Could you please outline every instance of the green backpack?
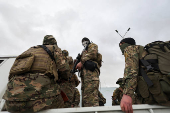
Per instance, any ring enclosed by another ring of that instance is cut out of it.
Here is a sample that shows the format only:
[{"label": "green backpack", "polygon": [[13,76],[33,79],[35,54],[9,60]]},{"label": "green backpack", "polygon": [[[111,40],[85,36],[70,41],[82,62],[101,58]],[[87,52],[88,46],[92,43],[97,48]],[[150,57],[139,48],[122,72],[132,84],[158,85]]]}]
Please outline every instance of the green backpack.
[{"label": "green backpack", "polygon": [[147,54],[147,59],[145,56],[145,60],[146,58],[148,62],[152,64],[152,65],[155,69],[160,71],[161,73],[166,75],[169,74],[170,74],[170,43],[169,41],[165,42],[161,41],[156,41],[148,44],[144,47],[149,54],[148,56]]},{"label": "green backpack", "polygon": [[[157,103],[162,105],[166,105],[170,106],[168,103],[169,102],[170,94],[170,41],[165,42],[161,41],[156,41],[148,44],[144,47],[148,54],[140,60],[141,68],[140,67],[140,72],[141,76],[138,77],[138,85],[139,91],[142,97],[145,98],[149,98],[150,93],[152,95],[151,98],[153,98]],[[148,101],[149,104],[153,102],[150,101],[150,102]]]}]

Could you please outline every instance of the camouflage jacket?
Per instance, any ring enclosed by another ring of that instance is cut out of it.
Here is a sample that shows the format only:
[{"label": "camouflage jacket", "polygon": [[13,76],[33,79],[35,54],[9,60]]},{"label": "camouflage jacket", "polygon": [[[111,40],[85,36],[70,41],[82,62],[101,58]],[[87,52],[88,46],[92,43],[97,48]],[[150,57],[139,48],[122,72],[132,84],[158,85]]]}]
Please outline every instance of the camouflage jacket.
[{"label": "camouflage jacket", "polygon": [[67,107],[71,107],[71,102],[72,104],[74,93],[74,87],[72,87],[71,83],[68,81],[64,81],[66,82],[60,83],[61,89],[67,96],[69,100],[68,99],[69,103],[69,106]]},{"label": "camouflage jacket", "polygon": [[79,106],[80,100],[80,94],[78,89],[76,88],[74,88],[74,92],[75,90],[74,95],[74,96],[73,100],[72,105],[74,105],[74,107],[75,107]]},{"label": "camouflage jacket", "polygon": [[129,46],[125,48],[124,53],[125,59],[125,63],[124,76],[125,82],[124,87],[123,94],[129,95],[129,96],[133,97],[135,91],[137,86],[137,78],[139,74],[139,60],[143,55],[143,53],[141,57],[140,54],[141,54],[139,48],[141,47],[138,45],[131,45],[133,46]]},{"label": "camouflage jacket", "polygon": [[[56,95],[60,94],[60,87],[56,82],[53,75],[47,75],[43,73],[33,73],[29,72],[31,73],[25,73],[18,75],[14,75],[9,81],[7,85],[7,89],[3,97],[3,99],[10,101],[25,101],[34,100],[51,97]],[[59,48],[58,48],[54,50],[54,58],[56,59],[56,63],[59,74],[59,76],[65,76],[65,74],[70,72],[69,65],[65,63],[65,61],[62,55],[61,49]]]},{"label": "camouflage jacket", "polygon": [[88,45],[88,49],[83,51],[82,53],[81,62],[83,64],[86,62],[84,61],[90,60],[96,62],[94,63],[98,63],[95,61],[97,60],[98,46],[96,44],[92,43]]}]

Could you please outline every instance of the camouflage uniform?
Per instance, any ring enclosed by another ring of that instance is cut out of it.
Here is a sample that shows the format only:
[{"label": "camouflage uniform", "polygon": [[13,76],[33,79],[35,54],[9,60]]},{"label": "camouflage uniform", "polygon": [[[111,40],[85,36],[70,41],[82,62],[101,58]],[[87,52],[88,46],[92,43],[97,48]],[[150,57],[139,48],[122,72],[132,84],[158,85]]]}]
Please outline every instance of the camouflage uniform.
[{"label": "camouflage uniform", "polygon": [[139,59],[146,55],[146,51],[142,53],[142,57],[140,54],[141,54],[139,50],[140,46],[138,45],[133,45],[129,46],[124,49],[125,63],[124,76],[125,82],[123,92],[123,94],[130,96],[133,100],[133,103],[137,103],[138,104],[142,103],[141,99],[140,98],[137,94],[133,93],[136,91],[137,87],[137,79],[139,75]]},{"label": "camouflage uniform", "polygon": [[[83,67],[81,71],[81,80],[82,86],[81,85],[82,94],[82,106],[85,107],[95,106],[99,106],[98,90],[99,86],[99,72],[96,68],[93,72],[89,70],[88,70]],[[86,52],[86,50],[82,52],[81,63],[83,64],[86,62],[84,61],[90,60],[96,63],[98,62],[95,62],[95,59],[97,59],[98,47],[96,44],[92,43],[88,45],[88,48]],[[99,70],[99,65],[98,68]]]},{"label": "camouflage uniform", "polygon": [[78,89],[76,88],[74,88],[74,97],[72,102],[72,106],[75,107],[79,107],[80,99],[80,94]]},{"label": "camouflage uniform", "polygon": [[79,81],[77,76],[76,75],[75,73],[73,76],[72,74],[72,77],[70,81],[70,82],[72,85],[73,88],[74,86],[74,94],[72,102],[72,107],[78,107],[80,102],[80,95],[79,91],[76,87],[79,85],[80,81]]},{"label": "camouflage uniform", "polygon": [[72,87],[71,83],[68,81],[63,81],[59,83],[61,87],[61,90],[67,95],[68,99],[69,100],[64,103],[65,104],[64,107],[67,108],[71,107],[74,95],[74,87]]},{"label": "camouflage uniform", "polygon": [[[79,92],[78,95],[77,92],[78,92],[75,88],[76,83],[78,87],[79,81],[78,82],[75,80],[78,80],[78,78],[76,78],[76,75],[72,75],[72,76],[71,80],[65,80],[61,79],[60,82],[61,90],[65,92],[69,100],[66,102],[65,103],[65,108],[68,108],[73,106],[71,105],[78,106],[77,103],[79,104],[80,100],[80,96]],[[71,56],[68,56],[69,54],[67,50],[63,50],[62,52],[64,56],[67,63],[69,64],[70,68],[71,70],[73,66],[73,60]],[[79,98],[78,100],[77,94],[79,97]]]},{"label": "camouflage uniform", "polygon": [[120,86],[119,88],[116,88],[113,93],[112,100],[112,106],[115,105],[120,105],[120,102],[122,98],[123,94],[123,90]]},{"label": "camouflage uniform", "polygon": [[104,106],[104,105],[106,102],[106,98],[104,98],[104,97],[100,91],[99,92],[98,94],[99,98],[99,106]]},{"label": "camouflage uniform", "polygon": [[[52,59],[54,67],[56,64],[56,68],[54,68],[52,73],[49,72],[40,72],[43,70],[38,70],[33,72],[31,71],[27,72],[17,75],[10,75],[9,77],[9,81],[7,85],[7,89],[3,97],[6,101],[5,105],[7,110],[10,112],[16,112],[14,113],[21,112],[36,112],[47,109],[56,108],[60,108],[64,107],[64,103],[63,99],[60,94],[60,87],[56,82],[57,78],[58,80],[58,76],[60,77],[64,76],[67,78],[65,75],[69,73],[70,72],[69,65],[65,63],[65,61],[63,58],[61,48],[57,47],[57,43],[55,39],[52,35],[46,35],[44,38],[43,45],[49,46],[53,47],[52,56],[53,54],[55,61],[53,61]],[[38,58],[39,57],[35,57],[35,59],[32,65],[31,69],[32,69],[34,65]],[[35,46],[30,49],[34,50],[39,47]],[[58,69],[58,73],[53,73],[53,72],[57,71]],[[48,56],[47,52],[45,51],[46,56]],[[44,52],[43,49],[40,51]],[[28,52],[28,51],[29,50],[25,51]],[[51,61],[50,57],[49,58]],[[36,66],[39,67],[41,66]]]},{"label": "camouflage uniform", "polygon": [[120,87],[115,89],[113,93],[112,100],[112,106],[115,105],[120,105],[120,102],[122,98],[123,94],[123,87],[124,87],[122,83],[123,82],[123,78],[119,78],[116,83],[117,85],[118,83]]}]

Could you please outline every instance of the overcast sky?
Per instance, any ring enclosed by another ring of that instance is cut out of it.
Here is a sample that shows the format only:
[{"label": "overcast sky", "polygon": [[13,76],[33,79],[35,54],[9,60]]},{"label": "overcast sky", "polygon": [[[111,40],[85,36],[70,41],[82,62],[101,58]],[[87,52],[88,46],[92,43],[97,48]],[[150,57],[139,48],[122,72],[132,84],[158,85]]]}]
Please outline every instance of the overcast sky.
[{"label": "overcast sky", "polygon": [[69,55],[75,59],[78,53],[81,53],[83,47],[80,40],[84,37],[88,37],[92,42],[98,44],[99,52],[102,54],[104,63],[101,69],[100,82],[101,80],[101,87],[105,87],[108,86],[113,87],[117,86],[115,83],[119,77],[123,77],[124,67],[124,59],[119,48],[118,44],[122,38],[114,31],[117,29],[121,35],[124,35],[128,28],[131,28],[125,37],[133,37],[138,45],[144,45],[150,42],[157,40],[161,40],[165,41],[169,40],[170,32],[170,0],[0,0],[0,40],[1,44],[0,49],[0,56],[11,55],[19,55],[30,47],[36,45],[42,44],[43,38],[46,35],[53,35],[56,39],[59,47],[63,50],[65,49],[69,51]]}]

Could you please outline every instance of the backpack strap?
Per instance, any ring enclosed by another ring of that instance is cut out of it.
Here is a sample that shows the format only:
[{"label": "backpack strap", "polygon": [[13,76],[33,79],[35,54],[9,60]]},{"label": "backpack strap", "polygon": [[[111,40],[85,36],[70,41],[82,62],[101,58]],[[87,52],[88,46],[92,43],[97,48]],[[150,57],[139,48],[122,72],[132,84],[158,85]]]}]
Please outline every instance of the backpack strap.
[{"label": "backpack strap", "polygon": [[47,52],[53,61],[55,61],[55,59],[50,50],[44,45],[38,45],[41,47]]},{"label": "backpack strap", "polygon": [[140,68],[140,72],[141,74],[148,86],[149,87],[153,86],[153,84],[151,80],[149,78],[145,72],[142,68]]},{"label": "backpack strap", "polygon": [[[142,76],[149,87],[153,85],[152,81],[151,81],[144,70],[140,67],[140,72],[141,76]],[[146,66],[147,71],[149,71],[153,70],[153,68],[148,62],[148,61],[141,59],[140,60],[140,64],[142,64],[145,68]]]},{"label": "backpack strap", "polygon": [[147,71],[150,71],[154,69],[148,62],[148,61],[141,59],[140,60],[141,64],[146,67]]}]

